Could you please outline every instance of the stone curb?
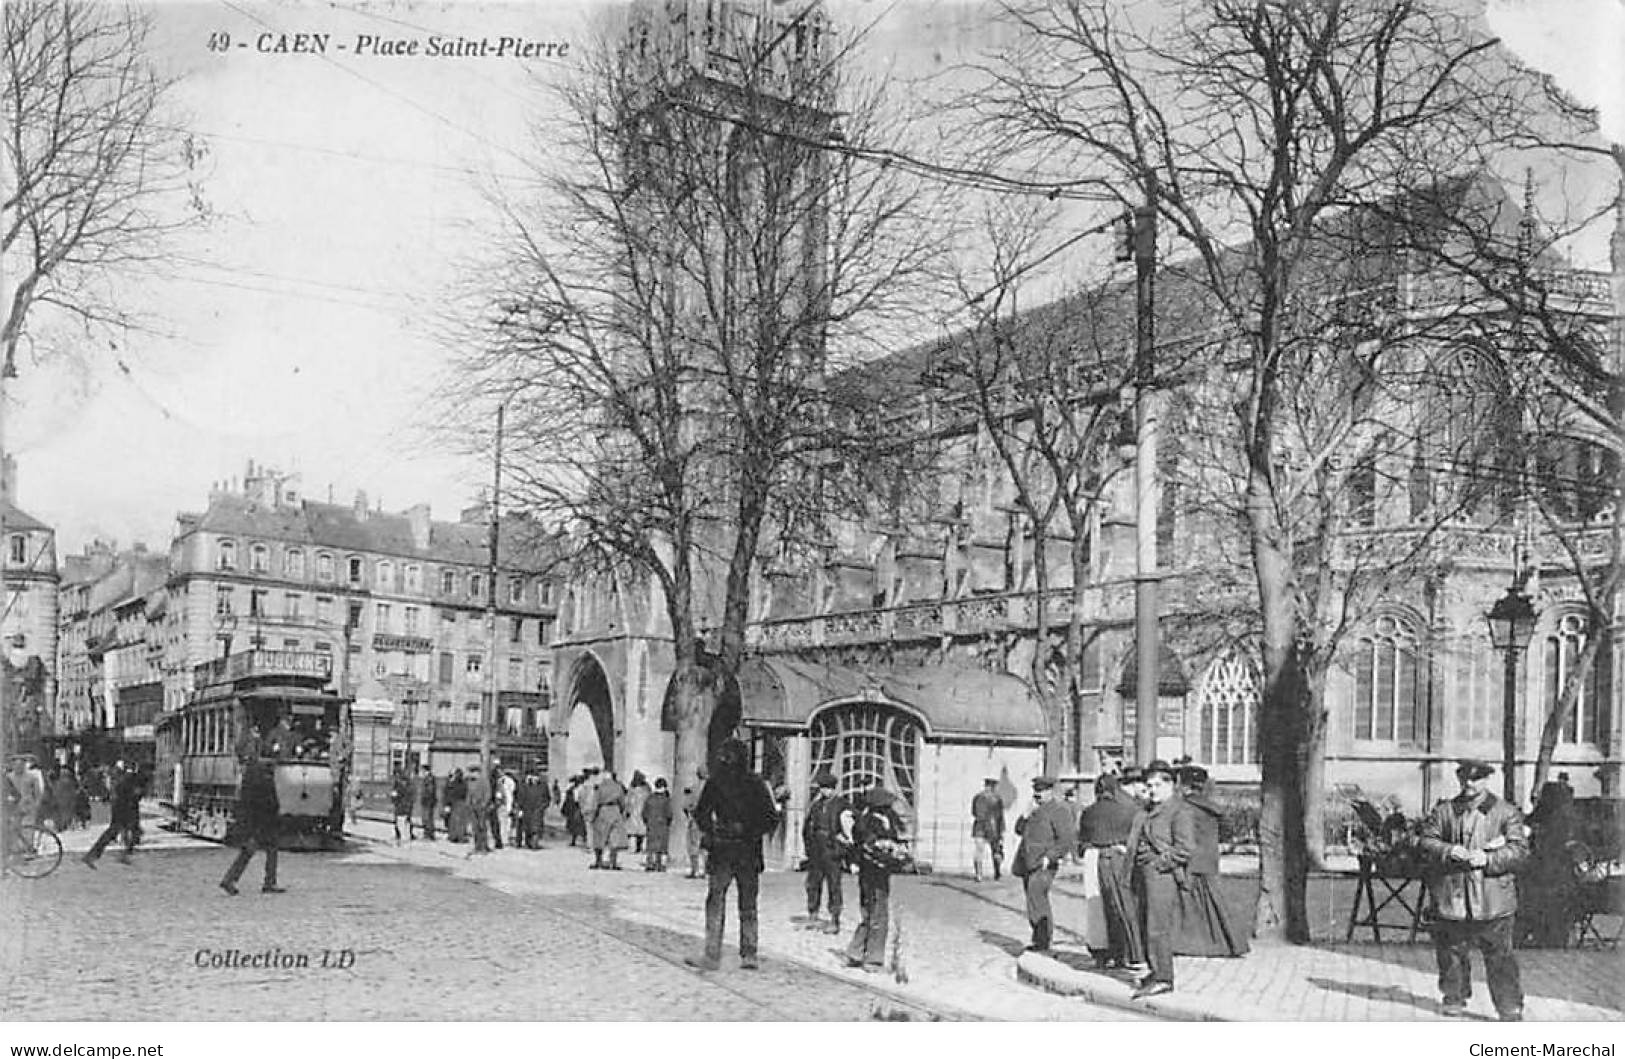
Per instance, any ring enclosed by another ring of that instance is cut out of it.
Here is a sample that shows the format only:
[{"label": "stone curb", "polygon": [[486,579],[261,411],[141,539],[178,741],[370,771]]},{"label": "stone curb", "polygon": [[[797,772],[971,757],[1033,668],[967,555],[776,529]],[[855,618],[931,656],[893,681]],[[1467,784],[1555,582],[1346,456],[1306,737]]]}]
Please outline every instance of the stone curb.
[{"label": "stone curb", "polygon": [[1017,976],[1020,981],[1058,995],[1079,997],[1095,1004],[1131,1011],[1173,1021],[1222,1022],[1235,1020],[1200,1005],[1166,996],[1137,1001],[1132,999],[1133,988],[1127,983],[1101,975],[1079,972],[1051,957],[1035,952],[1024,952],[1017,957]]}]

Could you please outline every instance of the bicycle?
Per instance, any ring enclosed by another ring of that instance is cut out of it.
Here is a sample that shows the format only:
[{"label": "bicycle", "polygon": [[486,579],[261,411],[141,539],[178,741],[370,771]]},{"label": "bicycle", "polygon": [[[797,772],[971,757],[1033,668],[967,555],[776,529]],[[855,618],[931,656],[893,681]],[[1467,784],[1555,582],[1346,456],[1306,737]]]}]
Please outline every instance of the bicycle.
[{"label": "bicycle", "polygon": [[63,860],[63,848],[59,837],[53,830],[42,825],[13,824],[7,829],[10,834],[9,847],[0,859],[0,871],[32,879],[44,877],[54,871]]}]

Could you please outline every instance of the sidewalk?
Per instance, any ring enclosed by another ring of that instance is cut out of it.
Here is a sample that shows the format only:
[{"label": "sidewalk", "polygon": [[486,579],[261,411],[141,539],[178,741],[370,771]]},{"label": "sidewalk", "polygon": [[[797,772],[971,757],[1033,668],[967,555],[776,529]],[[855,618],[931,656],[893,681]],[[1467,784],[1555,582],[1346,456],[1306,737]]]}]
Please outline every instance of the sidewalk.
[{"label": "sidewalk", "polygon": [[[1092,1006],[1089,1002],[1035,989],[1016,980],[1015,957],[1027,937],[1019,888],[1007,879],[996,896],[970,893],[927,877],[897,878],[892,897],[892,923],[902,928],[903,982],[889,964],[884,975],[847,968],[841,951],[858,923],[856,878],[849,876],[844,887],[846,910],[839,936],[806,929],[804,875],[794,872],[770,871],[761,876],[760,949],[764,957],[796,963],[957,1019],[1030,1021],[1134,1019],[1152,1017],[1146,1012]],[[667,873],[642,872],[640,856],[622,853],[623,872],[589,871],[590,853],[550,831],[544,850],[504,850],[469,859],[469,845],[422,841],[394,844],[391,822],[362,816],[350,833],[363,847],[356,856],[395,861],[445,871],[514,895],[556,897],[561,908],[591,897],[594,918],[615,918],[691,936],[697,955],[703,940],[705,882],[685,878],[686,865],[673,865]],[[722,976],[734,975],[737,932],[736,906],[730,893]]]},{"label": "sidewalk", "polygon": [[[1021,889],[1013,880],[980,883],[954,876],[900,877],[893,882],[893,924],[900,925],[907,982],[845,968],[840,952],[856,923],[856,880],[848,878],[845,930],[838,937],[804,929],[804,875],[771,870],[762,877],[761,947],[764,954],[809,966],[918,1003],[975,1019],[1069,1020],[1132,1017],[1211,1021],[1445,1021],[1439,1013],[1433,950],[1429,944],[1366,944],[1260,947],[1241,960],[1178,958],[1176,993],[1146,1001],[1131,1001],[1131,981],[1093,970],[1093,960],[1067,925],[1082,921],[1077,891],[1063,884],[1053,894],[1059,924],[1057,949],[1049,955],[1021,952],[1028,936]],[[685,879],[681,867],[664,874],[643,873],[637,856],[623,856],[623,873],[589,872],[590,855],[553,834],[542,851],[508,850],[470,859],[467,845],[419,842],[393,844],[389,822],[363,818],[354,830],[371,855],[447,870],[514,894],[580,895],[586,892],[607,903],[609,914],[689,934],[699,946],[703,925],[704,883]],[[1625,1021],[1625,956],[1616,951],[1582,950],[1519,950],[1529,1021]],[[1475,959],[1477,986],[1468,1010],[1477,1018],[1493,1020],[1480,965]],[[730,907],[729,938],[736,928]]]}]

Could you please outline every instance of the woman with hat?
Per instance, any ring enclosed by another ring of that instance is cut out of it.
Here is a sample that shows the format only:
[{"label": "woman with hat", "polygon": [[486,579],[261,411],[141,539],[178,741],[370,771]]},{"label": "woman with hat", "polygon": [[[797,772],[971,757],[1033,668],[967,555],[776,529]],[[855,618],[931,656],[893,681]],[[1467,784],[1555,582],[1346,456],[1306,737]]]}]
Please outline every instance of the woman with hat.
[{"label": "woman with hat", "polygon": [[1177,929],[1173,950],[1176,955],[1239,957],[1250,951],[1245,929],[1239,929],[1220,901],[1217,892],[1219,874],[1219,822],[1224,810],[1212,797],[1212,783],[1205,768],[1189,765],[1181,769],[1179,777],[1183,802],[1192,809],[1195,826],[1195,845],[1190,859],[1177,876]]},{"label": "woman with hat", "polygon": [[1080,846],[1098,850],[1097,872],[1106,924],[1107,943],[1100,961],[1105,967],[1138,968],[1144,961],[1140,929],[1138,904],[1133,894],[1132,867],[1127,843],[1140,808],[1121,788],[1118,776],[1108,773],[1096,780],[1096,799],[1080,817]]}]

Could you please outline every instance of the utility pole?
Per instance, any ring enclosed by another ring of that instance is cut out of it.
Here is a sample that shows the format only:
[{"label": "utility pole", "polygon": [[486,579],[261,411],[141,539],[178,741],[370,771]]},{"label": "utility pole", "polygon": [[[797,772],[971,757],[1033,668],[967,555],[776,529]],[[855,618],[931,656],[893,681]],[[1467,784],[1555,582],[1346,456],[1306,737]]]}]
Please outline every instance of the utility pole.
[{"label": "utility pole", "polygon": [[1154,387],[1154,277],[1156,261],[1156,178],[1147,174],[1146,203],[1133,210],[1133,255],[1136,272],[1136,335],[1135,360],[1136,418],[1136,626],[1137,676],[1135,714],[1137,730],[1135,750],[1137,763],[1144,765],[1156,757],[1158,719],[1159,657],[1157,571],[1157,422]]},{"label": "utility pole", "polygon": [[[0,665],[0,769],[10,770],[9,739],[13,713],[16,707],[7,701],[10,695],[9,678],[4,665]],[[8,383],[14,372],[8,364],[0,368],[0,475],[4,474],[5,457],[6,393]],[[6,813],[0,811],[0,850],[9,850],[12,839],[5,821]],[[4,546],[4,518],[6,505],[2,491],[0,493],[0,547]],[[0,587],[4,586],[4,568],[9,565],[9,548],[0,553]]]},{"label": "utility pole", "polygon": [[487,638],[485,694],[481,712],[480,761],[482,771],[489,776],[492,765],[493,732],[497,708],[498,681],[497,674],[497,583],[502,455],[505,403],[498,407],[496,429],[492,494],[490,500],[489,538],[488,547],[486,624]]}]

